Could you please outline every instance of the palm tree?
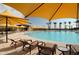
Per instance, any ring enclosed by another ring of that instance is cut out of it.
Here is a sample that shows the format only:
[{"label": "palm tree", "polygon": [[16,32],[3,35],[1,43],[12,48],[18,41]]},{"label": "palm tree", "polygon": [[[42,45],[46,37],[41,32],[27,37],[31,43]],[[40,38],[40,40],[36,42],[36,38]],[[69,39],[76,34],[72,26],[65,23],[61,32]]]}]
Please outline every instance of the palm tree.
[{"label": "palm tree", "polygon": [[61,25],[62,23],[60,21],[59,25],[59,29],[61,29]]},{"label": "palm tree", "polygon": [[79,28],[79,20],[77,20],[76,23],[76,28]]},{"label": "palm tree", "polygon": [[49,31],[51,28],[51,21],[50,20],[47,24],[48,26]]},{"label": "palm tree", "polygon": [[54,22],[53,21],[54,27],[55,30],[56,28],[56,24],[58,23]]},{"label": "palm tree", "polygon": [[66,22],[64,22],[65,28],[66,30]]},{"label": "palm tree", "polygon": [[69,20],[68,24],[69,22],[69,30],[70,28],[71,22]]}]

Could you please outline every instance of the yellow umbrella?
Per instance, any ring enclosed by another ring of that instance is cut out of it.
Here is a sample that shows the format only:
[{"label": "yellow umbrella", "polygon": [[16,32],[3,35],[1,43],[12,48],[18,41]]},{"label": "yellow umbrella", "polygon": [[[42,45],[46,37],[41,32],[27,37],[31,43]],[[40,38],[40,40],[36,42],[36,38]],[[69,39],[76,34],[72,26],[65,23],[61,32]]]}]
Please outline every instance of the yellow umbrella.
[{"label": "yellow umbrella", "polygon": [[7,10],[2,13],[0,15],[2,19],[0,20],[0,24],[6,24],[6,17],[8,17],[8,24],[10,25],[23,24],[28,24],[28,20],[26,20],[22,18],[14,16],[10,11]]},{"label": "yellow umbrella", "polygon": [[19,24],[28,24],[28,21],[25,19],[18,17],[14,16],[10,11],[7,10],[5,11],[4,12],[0,14],[0,24],[4,25],[3,24],[6,26],[6,42],[8,42],[8,30],[7,32],[8,25],[11,26],[13,26]]},{"label": "yellow umbrella", "polygon": [[[42,17],[42,18],[47,18],[49,21],[51,17],[51,20],[57,19],[57,18],[76,18],[77,17],[77,8],[79,4],[78,3],[64,3],[61,5],[61,3],[18,3],[18,4],[17,3],[3,3],[7,5],[10,6],[21,12],[27,17]],[[52,17],[53,14],[54,16]],[[59,9],[57,10],[57,9]],[[61,6],[60,5],[61,5]],[[54,14],[55,14],[55,15]]]},{"label": "yellow umbrella", "polygon": [[26,27],[24,26],[16,26],[18,30],[19,29],[24,29]]},{"label": "yellow umbrella", "polygon": [[[8,27],[17,28],[17,26],[16,25],[12,25],[8,24]],[[6,24],[0,24],[0,27],[6,27]]]}]

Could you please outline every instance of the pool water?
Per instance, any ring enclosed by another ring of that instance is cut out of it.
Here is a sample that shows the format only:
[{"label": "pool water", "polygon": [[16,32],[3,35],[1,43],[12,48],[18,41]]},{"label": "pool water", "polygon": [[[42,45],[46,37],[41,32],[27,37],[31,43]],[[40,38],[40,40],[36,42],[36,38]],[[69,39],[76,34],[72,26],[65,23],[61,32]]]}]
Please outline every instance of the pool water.
[{"label": "pool water", "polygon": [[72,31],[31,31],[27,33],[25,33],[26,36],[26,34],[37,39],[39,39],[43,41],[47,41],[56,42],[60,42],[68,44],[74,44],[72,43],[77,44],[79,44],[79,33]]}]

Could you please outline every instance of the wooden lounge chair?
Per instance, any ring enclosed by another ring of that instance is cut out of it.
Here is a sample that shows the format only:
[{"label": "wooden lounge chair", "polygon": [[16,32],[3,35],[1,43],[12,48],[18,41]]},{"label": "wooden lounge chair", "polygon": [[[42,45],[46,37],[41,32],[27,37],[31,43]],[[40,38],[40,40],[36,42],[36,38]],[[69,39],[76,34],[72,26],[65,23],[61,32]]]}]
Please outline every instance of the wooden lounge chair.
[{"label": "wooden lounge chair", "polygon": [[49,43],[42,42],[44,43],[42,45],[38,45],[38,54],[41,55],[41,54],[46,55],[54,55],[56,52],[56,46],[58,45],[54,44],[51,45],[51,47]]},{"label": "wooden lounge chair", "polygon": [[[23,40],[19,40],[22,44],[23,47],[22,48],[23,51],[26,51],[24,49],[26,46],[26,44],[29,48],[30,45],[27,41]],[[31,42],[33,41],[29,40],[27,40]]]},{"label": "wooden lounge chair", "polygon": [[75,44],[71,44],[70,46],[69,44],[70,50],[70,54],[79,55],[79,45]]},{"label": "wooden lounge chair", "polygon": [[9,39],[11,42],[10,46],[13,47],[15,47],[16,49],[16,47],[21,45],[21,44],[18,39],[16,42],[14,39]]},{"label": "wooden lounge chair", "polygon": [[79,55],[79,45],[75,44],[67,44],[68,47],[69,45],[70,51],[70,55]]},{"label": "wooden lounge chair", "polygon": [[31,54],[32,46],[34,49],[37,45],[38,44],[37,41],[27,40],[19,40],[22,44],[22,50],[25,51],[26,51],[25,48],[29,48],[27,49],[30,50],[30,54]]}]

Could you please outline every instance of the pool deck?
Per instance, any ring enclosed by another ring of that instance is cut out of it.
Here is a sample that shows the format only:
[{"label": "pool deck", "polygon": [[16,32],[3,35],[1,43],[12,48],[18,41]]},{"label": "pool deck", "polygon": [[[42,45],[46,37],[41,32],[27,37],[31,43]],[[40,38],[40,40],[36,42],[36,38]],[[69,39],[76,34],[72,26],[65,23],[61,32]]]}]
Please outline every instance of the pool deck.
[{"label": "pool deck", "polygon": [[[0,55],[9,55],[7,54],[12,55],[30,55],[28,51],[28,53],[26,53],[23,51],[21,51],[21,48],[23,47],[19,47],[15,49],[10,49],[13,47],[10,47],[10,42],[11,44],[10,40],[8,43],[3,43],[5,42],[5,36],[1,38],[0,38],[2,42],[2,44],[0,41]],[[28,40],[29,39],[34,40],[38,40],[40,39],[36,39],[28,36],[29,35],[24,35],[25,32],[15,32],[17,33],[10,34],[9,33],[8,38],[12,39],[11,38],[16,40],[20,39],[19,38],[21,39],[25,39]],[[59,46],[66,46],[66,44],[57,42],[51,42],[49,43],[54,43],[58,45]],[[32,55],[34,55],[38,52],[37,49],[38,48],[36,48],[32,50]],[[57,55],[61,53],[60,50],[59,52],[57,48],[56,55]],[[4,40],[2,40],[3,38]],[[47,42],[46,40],[45,42]],[[18,39],[17,39],[17,38],[18,38]]]}]

